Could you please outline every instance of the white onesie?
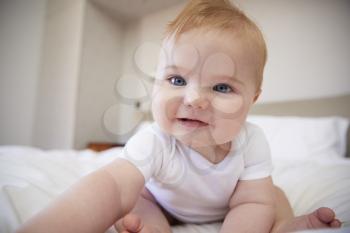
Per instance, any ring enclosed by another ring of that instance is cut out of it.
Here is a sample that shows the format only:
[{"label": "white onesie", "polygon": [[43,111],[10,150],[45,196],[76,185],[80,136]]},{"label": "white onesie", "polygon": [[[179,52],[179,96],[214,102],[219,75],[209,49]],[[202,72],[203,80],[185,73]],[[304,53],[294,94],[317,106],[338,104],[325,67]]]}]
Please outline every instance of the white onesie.
[{"label": "white onesie", "polygon": [[269,147],[262,130],[255,125],[247,122],[242,128],[241,131],[231,145],[231,150],[224,160],[217,164],[212,163],[203,157],[197,152],[177,140],[172,136],[168,135],[162,131],[158,125],[154,123],[135,134],[127,143],[120,157],[126,159],[136,166],[144,176],[147,188],[154,196],[160,205],[177,219],[183,222],[200,223],[222,220],[228,211],[229,204],[229,200],[234,190],[238,180],[249,180],[263,178],[269,176],[272,170],[272,166]]}]

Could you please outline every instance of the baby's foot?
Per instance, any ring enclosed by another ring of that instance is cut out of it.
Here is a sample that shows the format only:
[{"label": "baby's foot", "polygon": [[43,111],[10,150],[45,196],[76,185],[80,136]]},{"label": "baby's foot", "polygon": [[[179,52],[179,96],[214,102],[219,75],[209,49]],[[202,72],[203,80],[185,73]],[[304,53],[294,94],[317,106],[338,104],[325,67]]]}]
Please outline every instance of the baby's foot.
[{"label": "baby's foot", "polygon": [[122,223],[124,230],[120,233],[159,233],[159,231],[156,231],[153,227],[145,225],[141,218],[138,215],[134,214],[128,214],[123,218]]},{"label": "baby's foot", "polygon": [[341,226],[341,222],[339,220],[335,218],[335,214],[333,210],[329,208],[323,207],[322,207],[313,212],[313,213],[296,217],[289,221],[283,224],[279,227],[277,232],[291,232],[310,229],[331,228],[338,228]]}]

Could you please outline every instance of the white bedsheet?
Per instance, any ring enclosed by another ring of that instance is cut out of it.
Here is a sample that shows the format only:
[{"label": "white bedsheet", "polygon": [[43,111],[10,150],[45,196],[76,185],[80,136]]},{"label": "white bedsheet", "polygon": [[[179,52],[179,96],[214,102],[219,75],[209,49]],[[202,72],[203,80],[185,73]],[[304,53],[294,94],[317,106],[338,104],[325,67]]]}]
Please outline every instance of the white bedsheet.
[{"label": "white bedsheet", "polygon": [[[83,175],[112,160],[121,148],[112,149],[105,152],[97,153],[89,150],[77,151],[61,151],[57,150],[45,151],[27,147],[1,146],[0,151],[0,233],[12,232],[24,221],[43,207],[66,188]],[[337,212],[337,217],[347,225],[350,221],[350,161],[344,158],[332,159],[316,159],[297,161],[275,159],[273,177],[275,184],[279,186],[286,192],[296,215],[308,213],[321,206],[327,206],[332,208]],[[197,232],[210,233],[218,232],[221,224],[190,225],[173,227],[174,233],[193,233]],[[334,232],[350,232],[350,228],[343,228]],[[109,232],[113,232],[112,228]]]}]

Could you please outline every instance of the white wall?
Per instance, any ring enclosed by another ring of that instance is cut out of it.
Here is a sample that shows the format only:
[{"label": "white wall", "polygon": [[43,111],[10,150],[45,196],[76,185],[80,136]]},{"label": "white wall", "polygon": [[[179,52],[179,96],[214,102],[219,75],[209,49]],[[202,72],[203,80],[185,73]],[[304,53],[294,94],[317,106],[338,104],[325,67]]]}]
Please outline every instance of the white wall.
[{"label": "white wall", "polygon": [[72,148],[74,141],[74,137],[76,106],[78,79],[80,60],[80,56],[82,29],[85,3],[83,0],[61,0],[59,1],[48,1],[42,60],[41,72],[38,91],[35,123],[34,140],[33,145],[43,148],[55,148],[59,149]]},{"label": "white wall", "polygon": [[31,145],[32,139],[35,110],[36,93],[40,68],[40,63],[42,36],[44,26],[45,8],[46,0],[40,0],[24,1],[22,0],[9,0],[5,1],[0,1],[0,110],[0,144],[8,144]]},{"label": "white wall", "polygon": [[87,2],[84,20],[83,37],[83,43],[81,55],[81,62],[79,78],[78,100],[76,108],[75,129],[75,140],[74,147],[80,149],[86,147],[87,143],[95,141],[102,141],[106,142],[115,140],[115,138],[105,130],[104,123],[104,115],[105,111],[118,102],[114,89],[115,84],[121,72],[122,62],[122,28],[120,24],[89,2]]},{"label": "white wall", "polygon": [[142,112],[139,111],[136,106],[136,102],[140,99],[147,97],[147,93],[144,88],[143,75],[136,66],[135,61],[135,54],[140,45],[141,33],[141,29],[140,20],[134,20],[124,23],[122,45],[122,72],[116,83],[115,93],[118,95],[118,104],[109,110],[105,121],[112,121],[106,119],[113,119],[113,116],[116,116],[116,125],[108,124],[111,131],[116,135],[117,135],[116,140],[121,143],[126,142],[129,137],[133,134],[135,128],[142,119],[143,117]]},{"label": "white wall", "polygon": [[240,6],[259,23],[264,33],[268,44],[269,56],[265,73],[265,77],[261,102],[265,102],[316,98],[341,95],[350,93],[350,1],[346,0],[298,0],[294,1],[286,0],[266,0],[262,1],[252,0],[239,0]]}]

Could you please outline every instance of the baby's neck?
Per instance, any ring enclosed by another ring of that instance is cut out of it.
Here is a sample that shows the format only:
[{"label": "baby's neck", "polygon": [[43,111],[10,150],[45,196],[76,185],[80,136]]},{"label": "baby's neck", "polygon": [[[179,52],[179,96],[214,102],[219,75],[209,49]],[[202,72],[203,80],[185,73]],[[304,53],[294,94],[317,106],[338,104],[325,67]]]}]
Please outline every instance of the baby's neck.
[{"label": "baby's neck", "polygon": [[192,149],[196,151],[209,161],[214,164],[217,164],[221,162],[227,155],[231,149],[231,142],[227,142],[227,143],[220,145],[215,145],[203,147],[195,147],[197,148],[192,147]]}]

